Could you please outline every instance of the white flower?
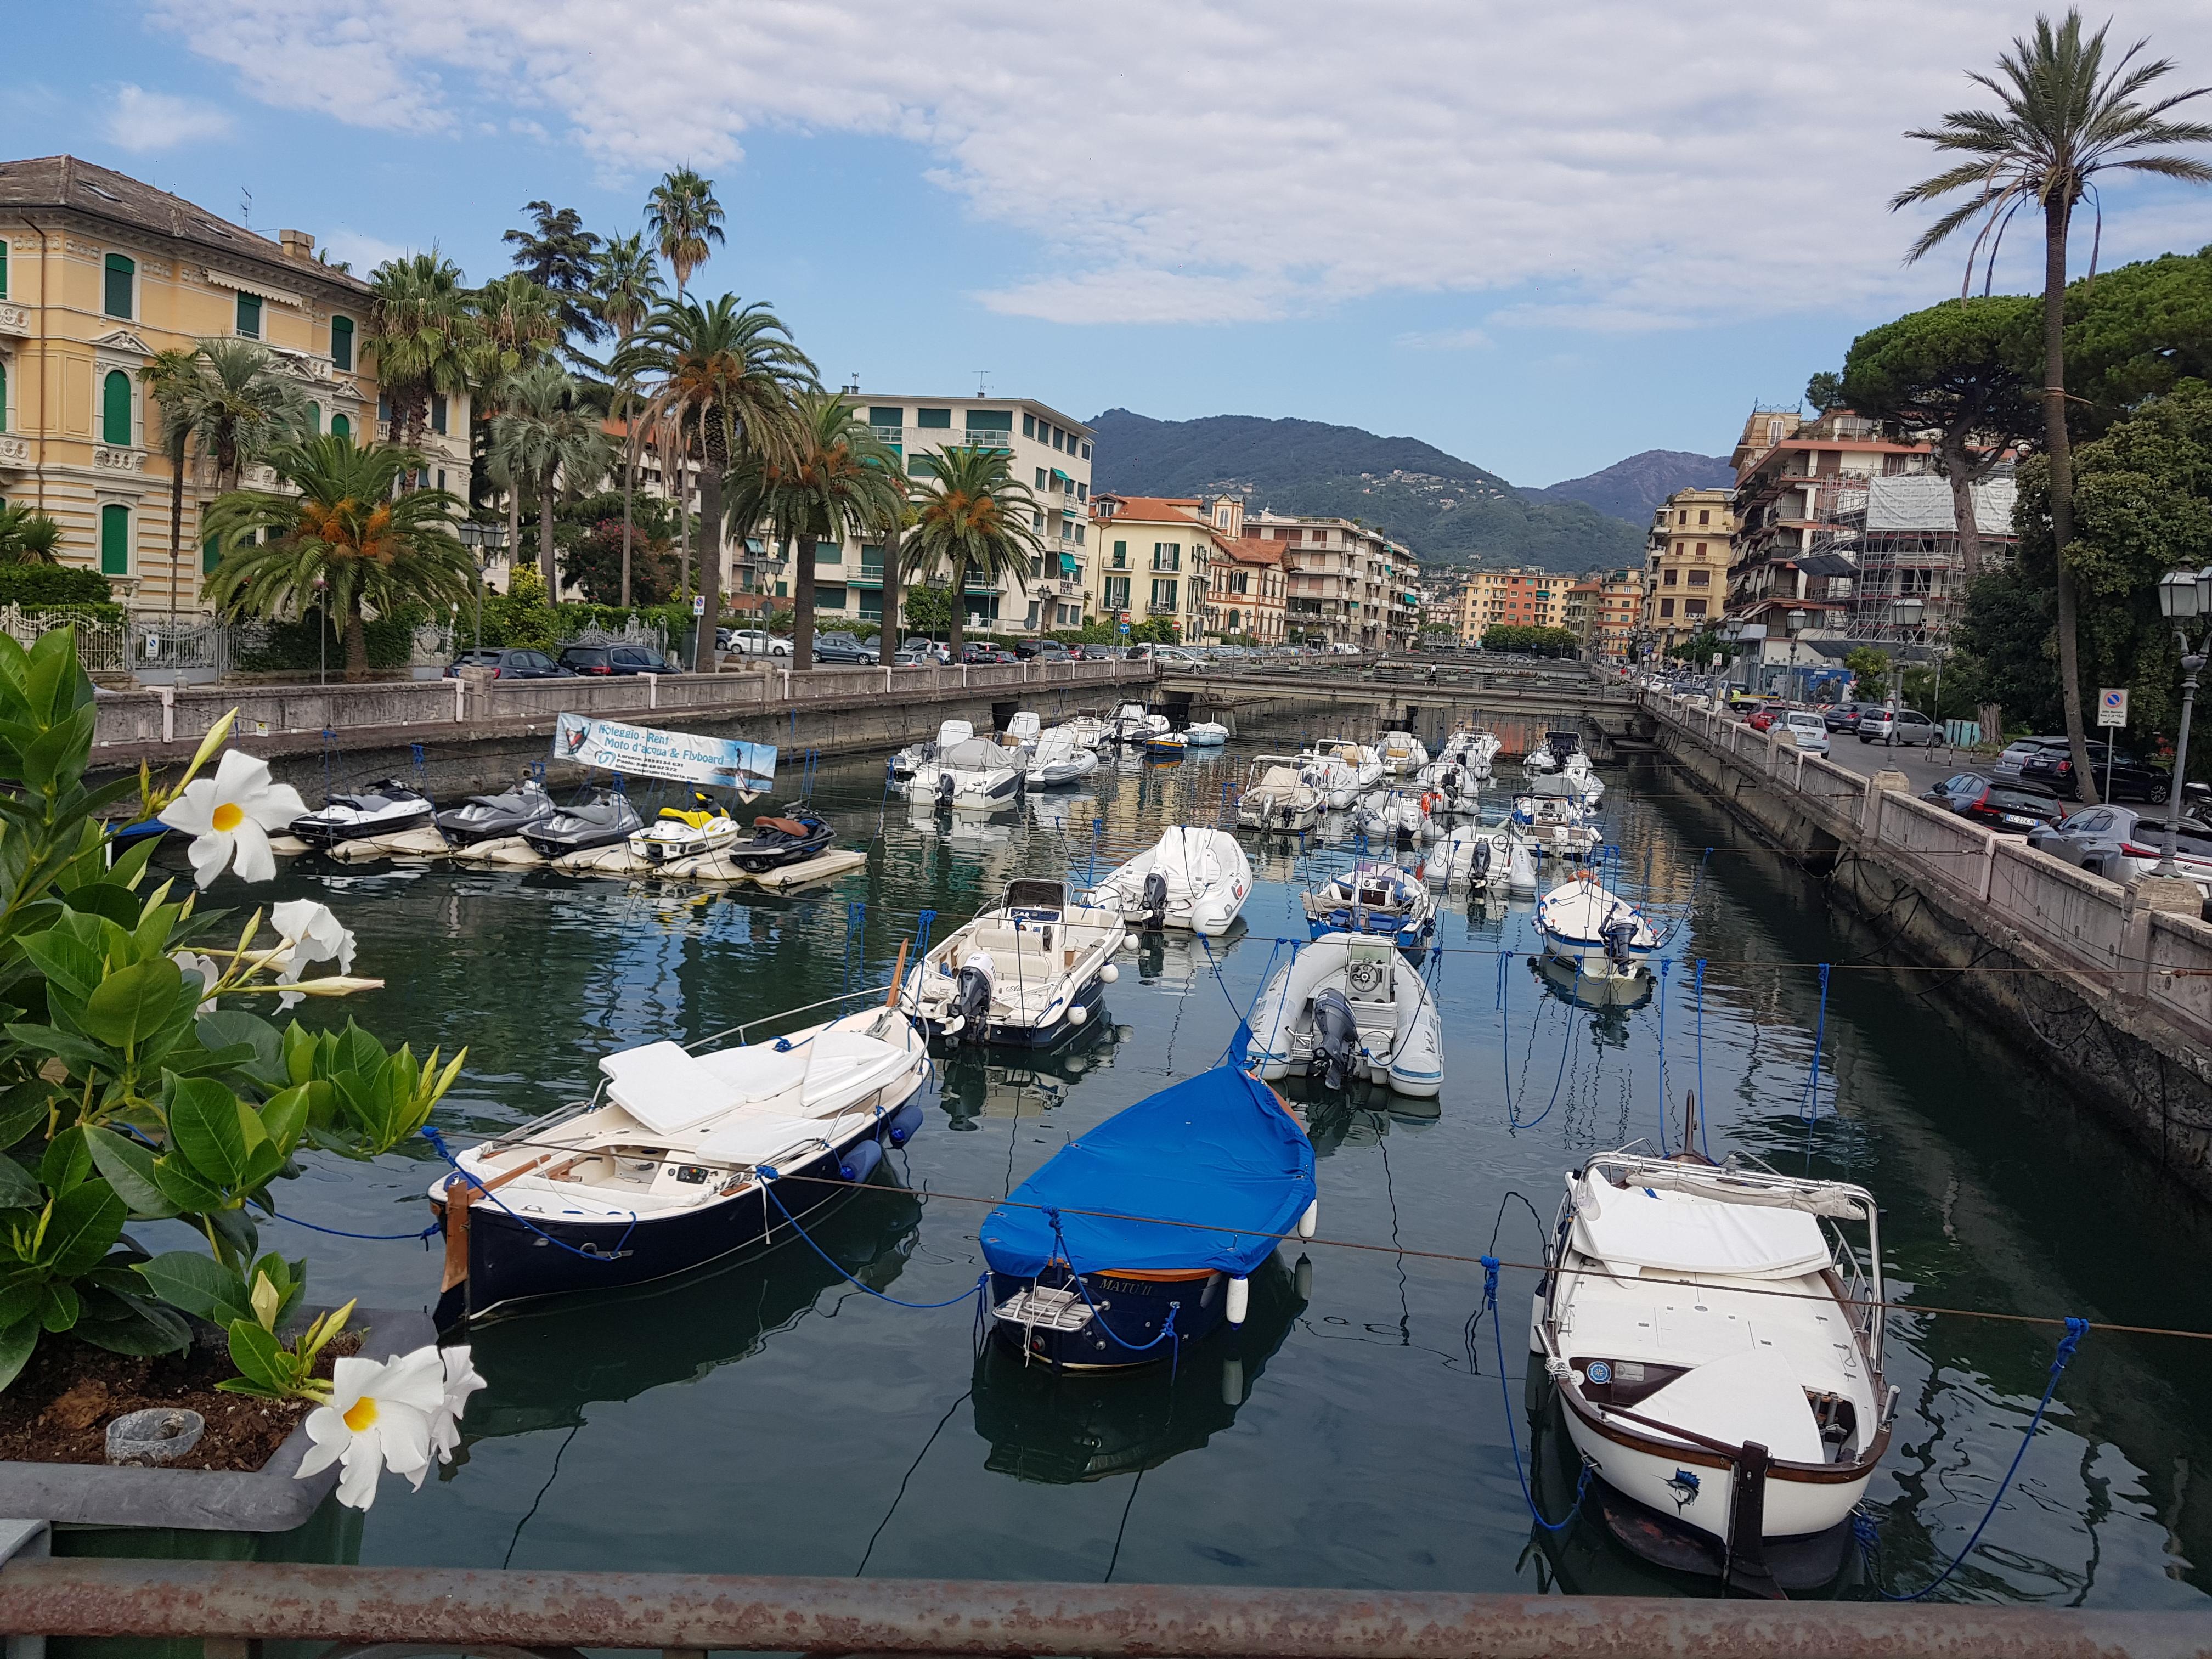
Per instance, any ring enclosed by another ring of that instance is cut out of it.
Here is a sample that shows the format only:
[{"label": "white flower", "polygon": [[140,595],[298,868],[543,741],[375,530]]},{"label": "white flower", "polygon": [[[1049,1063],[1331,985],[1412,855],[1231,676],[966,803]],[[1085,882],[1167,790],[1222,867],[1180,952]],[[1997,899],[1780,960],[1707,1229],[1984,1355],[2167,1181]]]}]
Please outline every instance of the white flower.
[{"label": "white flower", "polygon": [[266,762],[236,750],[225,750],[214,779],[197,778],[157,815],[161,823],[195,837],[188,854],[199,886],[204,889],[235,859],[237,875],[249,882],[270,881],[276,870],[266,832],[287,827],[307,811],[296,788],[273,781]]},{"label": "white flower", "polygon": [[366,1510],[373,1504],[380,1472],[386,1468],[410,1479],[418,1490],[429,1467],[432,1415],[445,1407],[445,1382],[439,1349],[429,1346],[383,1363],[347,1356],[334,1362],[332,1401],[310,1413],[305,1424],[313,1444],[297,1473],[298,1479],[313,1476],[337,1462],[343,1466],[337,1496],[346,1505]]},{"label": "white flower", "polygon": [[[172,959],[185,973],[199,975],[204,990],[213,988],[222,978],[222,972],[210,957],[180,950],[173,953]],[[212,996],[199,1003],[197,1013],[205,1014],[216,1012],[218,1005]]]},{"label": "white flower", "polygon": [[[270,921],[279,933],[281,953],[270,959],[282,969],[276,981],[281,984],[295,984],[304,978],[308,967],[321,962],[336,962],[338,975],[349,973],[356,945],[355,935],[342,925],[329,907],[304,898],[277,904],[270,911]],[[280,1011],[302,1000],[299,993],[285,993],[278,998]]]},{"label": "white flower", "polygon": [[463,1345],[443,1350],[444,1393],[441,1407],[431,1414],[430,1441],[440,1463],[449,1463],[459,1443],[459,1422],[465,1411],[468,1396],[486,1386],[486,1381],[472,1367],[471,1346]]}]

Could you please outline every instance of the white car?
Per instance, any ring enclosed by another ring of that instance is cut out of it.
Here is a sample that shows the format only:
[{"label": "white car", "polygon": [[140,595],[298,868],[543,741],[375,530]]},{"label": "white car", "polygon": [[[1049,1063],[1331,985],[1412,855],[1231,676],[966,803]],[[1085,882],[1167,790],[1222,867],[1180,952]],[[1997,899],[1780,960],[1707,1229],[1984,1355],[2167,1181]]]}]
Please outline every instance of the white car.
[{"label": "white car", "polygon": [[726,631],[727,643],[723,648],[726,651],[746,655],[788,657],[792,654],[793,646],[789,639],[775,636],[762,629],[744,629]]},{"label": "white car", "polygon": [[1777,726],[1777,731],[1787,731],[1800,751],[1825,756],[1830,752],[1830,739],[1824,718],[1818,711],[1792,710],[1785,714]]}]

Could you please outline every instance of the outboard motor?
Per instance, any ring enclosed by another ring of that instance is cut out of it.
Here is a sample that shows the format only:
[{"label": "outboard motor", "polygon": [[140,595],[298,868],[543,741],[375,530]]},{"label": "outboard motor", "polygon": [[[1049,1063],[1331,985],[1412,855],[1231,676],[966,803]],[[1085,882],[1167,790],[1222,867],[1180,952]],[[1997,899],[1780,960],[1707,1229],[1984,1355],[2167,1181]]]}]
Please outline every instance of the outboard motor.
[{"label": "outboard motor", "polygon": [[1143,931],[1156,932],[1163,930],[1169,902],[1168,883],[1164,872],[1155,870],[1147,872],[1143,882],[1140,902],[1141,918]]},{"label": "outboard motor", "polygon": [[1607,922],[1600,930],[1607,958],[1616,969],[1625,971],[1631,967],[1632,960],[1631,948],[1638,926],[1632,918],[1622,917]]},{"label": "outboard motor", "polygon": [[956,1033],[963,1042],[981,1044],[988,1040],[991,1000],[995,987],[995,970],[989,956],[979,951],[969,958],[960,969],[951,1009],[959,1022]]},{"label": "outboard motor", "polygon": [[939,771],[936,784],[936,801],[940,805],[949,807],[952,803],[956,788],[956,780],[950,770]]},{"label": "outboard motor", "polygon": [[1492,855],[1492,842],[1487,836],[1476,839],[1472,848],[1469,878],[1472,884],[1483,885],[1487,884]]},{"label": "outboard motor", "polygon": [[1321,1076],[1326,1089],[1340,1091],[1354,1064],[1358,1048],[1358,1032],[1352,1010],[1342,993],[1331,987],[1316,994],[1312,1007],[1313,1044],[1309,1064],[1309,1077]]}]

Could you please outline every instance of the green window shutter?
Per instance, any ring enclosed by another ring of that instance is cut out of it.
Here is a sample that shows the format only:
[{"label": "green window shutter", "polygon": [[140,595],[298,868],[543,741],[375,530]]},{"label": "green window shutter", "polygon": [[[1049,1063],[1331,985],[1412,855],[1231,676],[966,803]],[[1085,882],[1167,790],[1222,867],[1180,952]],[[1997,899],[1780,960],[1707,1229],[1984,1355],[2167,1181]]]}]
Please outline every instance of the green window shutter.
[{"label": "green window shutter", "polygon": [[841,565],[842,562],[842,547],[841,543],[817,540],[814,544],[814,557],[817,564]]},{"label": "green window shutter", "polygon": [[903,428],[905,410],[900,406],[870,406],[868,412],[868,422],[872,427],[885,428]]},{"label": "green window shutter", "polygon": [[323,429],[321,408],[319,403],[310,402],[307,406],[310,416],[310,430],[319,434]]},{"label": "green window shutter", "polygon": [[260,339],[262,326],[262,301],[259,296],[240,292],[235,297],[235,332],[242,338]]},{"label": "green window shutter", "polygon": [[447,432],[448,411],[447,400],[444,394],[434,392],[431,397],[430,420],[431,430],[442,435]]},{"label": "green window shutter", "polygon": [[203,575],[211,574],[220,563],[222,556],[219,537],[211,534],[204,538],[203,544]]},{"label": "green window shutter", "polygon": [[7,430],[8,383],[5,361],[0,361],[0,434]]},{"label": "green window shutter", "polygon": [[923,408],[918,410],[916,423],[919,428],[925,428],[950,429],[951,423],[951,410],[948,408]]},{"label": "green window shutter", "polygon": [[352,432],[350,419],[343,414],[333,414],[330,424],[330,430],[332,435],[350,438]]},{"label": "green window shutter", "polygon": [[126,256],[110,252],[105,258],[104,310],[108,316],[127,319],[133,318],[135,263]]},{"label": "green window shutter", "polygon": [[8,264],[9,244],[3,240],[0,240],[0,299],[6,299],[8,292]]},{"label": "green window shutter", "polygon": [[130,573],[130,508],[118,503],[102,506],[100,515],[100,546],[101,574],[109,576],[127,576]]},{"label": "green window shutter", "polygon": [[930,477],[937,476],[933,462],[927,456],[916,455],[907,459],[908,471],[910,476],[916,477]]},{"label": "green window shutter", "polygon": [[130,377],[121,370],[109,371],[103,382],[101,439],[106,445],[131,447],[133,439],[133,409]]},{"label": "green window shutter", "polygon": [[334,368],[342,370],[351,370],[354,366],[354,322],[348,318],[333,316],[330,324],[331,355]]}]

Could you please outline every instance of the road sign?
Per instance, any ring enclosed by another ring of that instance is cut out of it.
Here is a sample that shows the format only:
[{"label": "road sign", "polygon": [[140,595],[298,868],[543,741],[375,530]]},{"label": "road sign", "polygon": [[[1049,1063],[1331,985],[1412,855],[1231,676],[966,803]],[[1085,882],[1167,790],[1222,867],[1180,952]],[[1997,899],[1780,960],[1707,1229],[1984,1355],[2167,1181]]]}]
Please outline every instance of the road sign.
[{"label": "road sign", "polygon": [[2129,690],[2124,688],[2105,688],[2100,691],[2097,724],[2101,727],[2124,727],[2128,722]]},{"label": "road sign", "polygon": [[1119,624],[1119,629],[1120,633],[1126,635],[1131,632],[1130,625],[1126,621]]},{"label": "road sign", "polygon": [[692,615],[697,618],[702,618],[705,614],[706,605],[704,595],[695,595],[691,602]]}]

